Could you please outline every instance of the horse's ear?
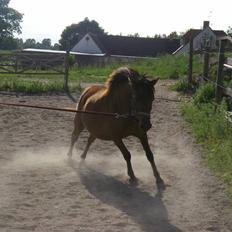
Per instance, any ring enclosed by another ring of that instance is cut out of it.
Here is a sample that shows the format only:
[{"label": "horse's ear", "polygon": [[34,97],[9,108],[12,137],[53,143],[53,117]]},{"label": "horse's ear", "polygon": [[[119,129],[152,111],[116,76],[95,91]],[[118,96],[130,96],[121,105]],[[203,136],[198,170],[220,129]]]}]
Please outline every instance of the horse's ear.
[{"label": "horse's ear", "polygon": [[154,87],[155,85],[158,81],[160,78],[158,78],[160,77],[156,78],[150,81],[150,82]]}]

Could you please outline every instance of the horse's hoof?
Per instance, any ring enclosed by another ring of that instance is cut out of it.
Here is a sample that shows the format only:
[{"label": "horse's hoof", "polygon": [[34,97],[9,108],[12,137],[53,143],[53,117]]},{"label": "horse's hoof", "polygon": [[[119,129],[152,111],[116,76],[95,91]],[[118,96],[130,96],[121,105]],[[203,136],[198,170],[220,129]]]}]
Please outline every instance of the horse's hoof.
[{"label": "horse's hoof", "polygon": [[165,190],[166,186],[163,180],[162,179],[158,179],[156,182],[157,186],[159,191],[161,191]]},{"label": "horse's hoof", "polygon": [[82,160],[83,162],[86,158],[86,155],[83,154],[80,156]]},{"label": "horse's hoof", "polygon": [[134,186],[138,185],[138,180],[135,176],[135,178],[131,178],[129,179],[129,183],[132,185],[136,185]]}]

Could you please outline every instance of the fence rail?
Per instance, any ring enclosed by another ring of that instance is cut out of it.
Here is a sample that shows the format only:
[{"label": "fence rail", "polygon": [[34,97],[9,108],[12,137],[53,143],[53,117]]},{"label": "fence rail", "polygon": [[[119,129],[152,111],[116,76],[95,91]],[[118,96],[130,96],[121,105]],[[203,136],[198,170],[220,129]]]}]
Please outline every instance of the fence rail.
[{"label": "fence rail", "polygon": [[53,52],[51,53],[47,53],[18,51],[8,54],[0,54],[0,74],[13,74],[36,75],[64,75],[64,88],[68,91],[68,86],[69,64],[69,52],[63,53],[57,53]]},{"label": "fence rail", "polygon": [[[224,81],[224,69],[227,69],[232,70],[232,58],[230,57],[225,57],[225,52],[229,51],[225,49],[226,45],[228,41],[228,37],[224,37],[226,38],[221,38],[219,41],[219,49],[216,53],[215,49],[214,51],[207,50],[206,48],[204,52],[203,50],[204,59],[203,70],[202,79],[205,81],[209,81],[213,82],[216,88],[215,89],[216,101],[219,103],[224,95],[231,97],[232,97],[232,88],[226,87],[225,87],[223,83]],[[217,65],[217,76],[216,81],[212,81],[209,77],[208,72],[209,74],[209,68],[210,64],[209,60],[210,58],[210,54],[218,54],[218,59],[216,63]],[[190,45],[189,54],[189,65],[188,80],[190,87],[192,83],[192,59],[193,54],[202,54],[202,51],[201,53],[197,52],[194,52]],[[229,40],[231,42],[232,42],[230,38]]]}]

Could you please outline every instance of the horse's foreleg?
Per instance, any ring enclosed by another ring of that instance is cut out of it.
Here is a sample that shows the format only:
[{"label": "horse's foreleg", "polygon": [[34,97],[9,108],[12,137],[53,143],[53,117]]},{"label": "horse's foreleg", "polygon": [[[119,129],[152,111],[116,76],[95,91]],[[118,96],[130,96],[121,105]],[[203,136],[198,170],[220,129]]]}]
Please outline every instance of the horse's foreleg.
[{"label": "horse's foreleg", "polygon": [[143,134],[140,138],[140,140],[144,150],[145,150],[147,158],[151,165],[153,172],[154,175],[156,179],[156,184],[157,182],[158,187],[163,188],[164,188],[164,183],[161,177],[160,176],[160,175],[155,164],[154,157],[149,145],[148,141],[147,134]]},{"label": "horse's foreleg", "polygon": [[84,128],[84,127],[79,118],[77,118],[78,120],[76,124],[75,125],[73,132],[72,131],[71,142],[70,147],[67,155],[70,157],[72,157],[72,153],[75,142],[77,141],[79,136],[81,132]]},{"label": "horse's foreleg", "polygon": [[131,163],[131,155],[130,153],[124,144],[122,140],[118,140],[114,141],[114,142],[119,149],[123,155],[124,159],[126,160],[127,166],[127,170],[128,174],[131,179],[131,181],[135,182],[137,180],[134,174]]},{"label": "horse's foreleg", "polygon": [[85,159],[90,146],[91,146],[91,145],[95,140],[96,138],[94,136],[90,135],[88,139],[86,147],[82,155],[81,156],[82,159]]}]

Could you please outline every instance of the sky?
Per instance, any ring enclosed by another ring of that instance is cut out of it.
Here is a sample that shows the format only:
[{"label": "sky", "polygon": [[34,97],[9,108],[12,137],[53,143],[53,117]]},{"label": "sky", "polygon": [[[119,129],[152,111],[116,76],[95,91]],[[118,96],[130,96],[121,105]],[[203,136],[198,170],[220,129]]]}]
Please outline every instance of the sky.
[{"label": "sky", "polygon": [[74,23],[78,23],[87,17],[91,20],[97,21],[102,28],[109,34],[116,35],[120,34],[125,35],[138,33],[141,37],[153,36],[156,34],[169,34],[174,31],[179,33],[184,32],[191,28],[201,29],[204,20],[210,21],[210,25],[212,29],[226,31],[232,24],[232,0],[222,0],[220,1],[208,0],[129,0],[11,0],[9,6],[24,14],[22,26],[22,34],[16,37],[25,39],[32,38],[39,42],[45,38],[50,38],[54,44],[59,40],[62,32],[66,27]]}]

